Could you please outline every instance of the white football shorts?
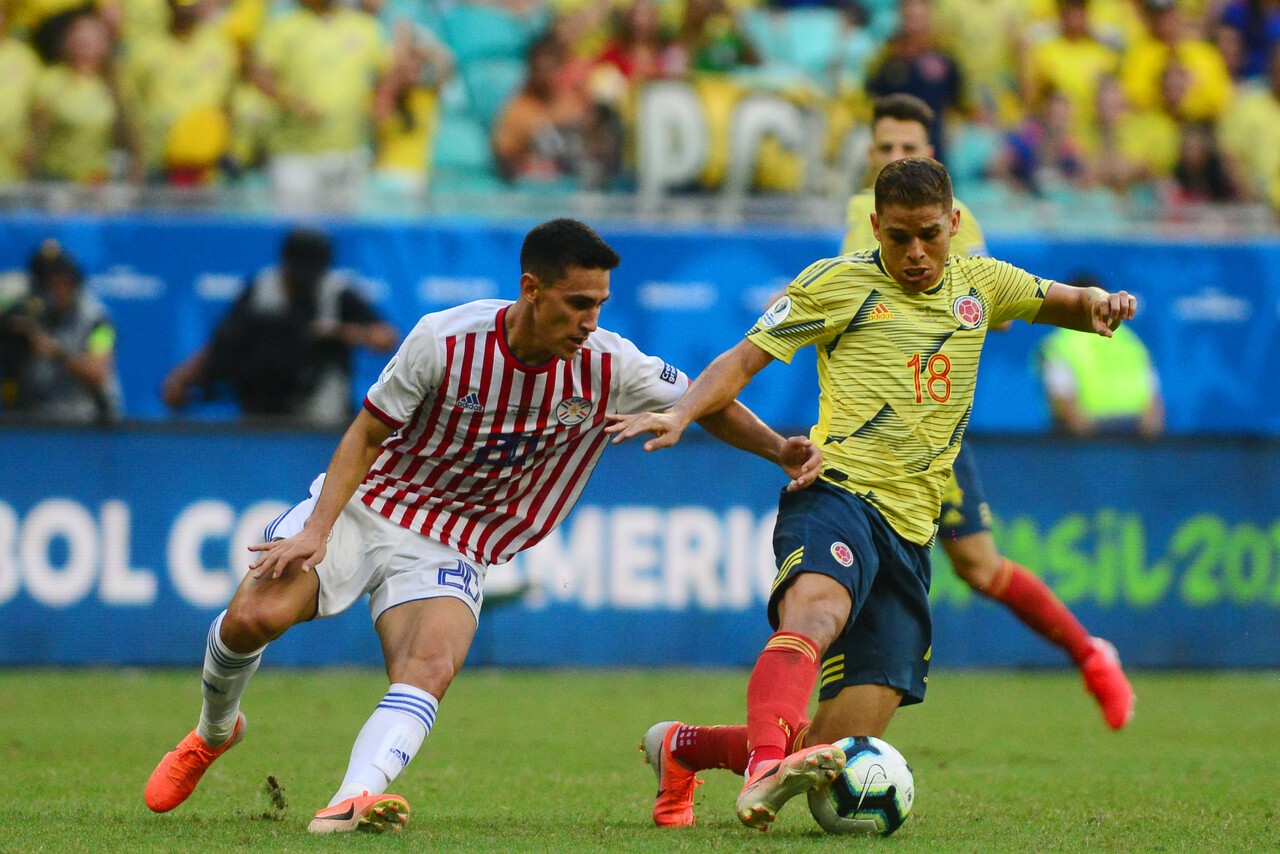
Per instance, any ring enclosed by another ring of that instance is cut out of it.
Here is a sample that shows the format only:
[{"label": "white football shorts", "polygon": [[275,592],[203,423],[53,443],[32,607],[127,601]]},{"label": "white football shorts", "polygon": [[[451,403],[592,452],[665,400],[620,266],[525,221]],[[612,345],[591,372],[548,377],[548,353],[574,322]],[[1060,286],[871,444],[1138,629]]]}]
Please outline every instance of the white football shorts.
[{"label": "white football shorts", "polygon": [[[455,549],[395,523],[369,508],[357,498],[350,500],[333,526],[324,560],[315,569],[320,585],[317,617],[327,617],[346,611],[363,593],[370,595],[370,611],[375,622],[386,609],[410,601],[441,597],[453,597],[467,604],[478,622],[488,566],[465,557]],[[309,497],[277,518],[263,533],[267,541],[286,538],[301,531],[318,498],[325,477],[322,473],[312,483]]]}]

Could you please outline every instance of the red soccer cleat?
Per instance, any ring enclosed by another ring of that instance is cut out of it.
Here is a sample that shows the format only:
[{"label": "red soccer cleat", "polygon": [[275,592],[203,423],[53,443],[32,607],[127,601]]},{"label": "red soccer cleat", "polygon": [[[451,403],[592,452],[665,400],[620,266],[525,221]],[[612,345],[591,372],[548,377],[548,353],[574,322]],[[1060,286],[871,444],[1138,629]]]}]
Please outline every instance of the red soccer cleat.
[{"label": "red soccer cleat", "polygon": [[640,746],[645,755],[645,762],[651,765],[657,779],[658,789],[653,810],[653,822],[660,827],[691,826],[696,820],[693,811],[693,791],[704,782],[697,778],[695,772],[685,769],[672,755],[672,741],[681,723],[673,721],[667,721],[653,725],[646,733]]},{"label": "red soccer cleat", "polygon": [[1090,639],[1092,651],[1081,664],[1080,668],[1087,690],[1096,698],[1107,724],[1114,730],[1120,730],[1129,723],[1133,716],[1136,697],[1130,684],[1123,672],[1118,654],[1114,646],[1106,640],[1094,637]]},{"label": "red soccer cleat", "polygon": [[318,811],[308,827],[309,832],[319,834],[347,832],[362,830],[377,832],[402,830],[410,814],[410,808],[405,798],[392,794],[371,795],[366,791],[361,795],[346,799],[332,806]]},{"label": "red soccer cleat", "polygon": [[739,819],[749,827],[766,830],[786,801],[800,794],[823,789],[842,772],[846,757],[841,749],[832,745],[818,745],[795,752],[773,765],[761,768],[748,779],[737,799],[736,808]]},{"label": "red soccer cleat", "polygon": [[247,723],[242,712],[238,717],[231,737],[221,745],[210,748],[194,729],[175,748],[164,756],[151,775],[144,791],[144,798],[148,807],[155,812],[166,812],[183,803],[192,793],[205,772],[214,760],[243,739]]}]

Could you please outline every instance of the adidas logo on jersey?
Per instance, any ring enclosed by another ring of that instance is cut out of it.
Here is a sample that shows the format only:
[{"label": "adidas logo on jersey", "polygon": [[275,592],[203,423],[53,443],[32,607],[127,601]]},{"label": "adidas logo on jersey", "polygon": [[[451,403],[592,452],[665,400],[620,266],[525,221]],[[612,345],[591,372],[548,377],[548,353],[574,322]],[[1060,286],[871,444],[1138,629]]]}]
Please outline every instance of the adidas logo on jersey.
[{"label": "adidas logo on jersey", "polygon": [[874,308],[868,316],[868,320],[872,321],[879,320],[886,320],[895,318],[893,314],[886,304],[881,303]]},{"label": "adidas logo on jersey", "polygon": [[479,401],[477,393],[473,392],[458,399],[454,408],[475,412],[483,412],[483,407]]}]

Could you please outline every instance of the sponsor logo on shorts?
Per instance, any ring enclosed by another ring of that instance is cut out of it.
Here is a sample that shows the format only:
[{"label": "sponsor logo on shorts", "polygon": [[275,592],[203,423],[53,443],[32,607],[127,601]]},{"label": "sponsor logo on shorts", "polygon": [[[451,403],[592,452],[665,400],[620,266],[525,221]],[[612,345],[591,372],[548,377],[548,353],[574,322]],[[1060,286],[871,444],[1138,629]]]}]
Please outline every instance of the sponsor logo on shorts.
[{"label": "sponsor logo on shorts", "polygon": [[567,426],[573,426],[581,423],[587,419],[593,409],[593,402],[589,398],[574,396],[562,400],[557,406],[555,411],[557,420],[560,424]]},{"label": "sponsor logo on shorts", "polygon": [[787,296],[783,296],[774,303],[761,317],[758,322],[762,328],[771,328],[778,325],[789,315],[792,305],[790,298]]},{"label": "sponsor logo on shorts", "polygon": [[967,294],[959,297],[953,302],[952,311],[957,320],[964,329],[974,329],[980,325],[984,316],[984,311],[981,303],[976,297]]},{"label": "sponsor logo on shorts", "polygon": [[838,563],[845,567],[850,567],[853,562],[853,553],[849,546],[843,542],[837,541],[832,544],[830,550],[833,557]]}]

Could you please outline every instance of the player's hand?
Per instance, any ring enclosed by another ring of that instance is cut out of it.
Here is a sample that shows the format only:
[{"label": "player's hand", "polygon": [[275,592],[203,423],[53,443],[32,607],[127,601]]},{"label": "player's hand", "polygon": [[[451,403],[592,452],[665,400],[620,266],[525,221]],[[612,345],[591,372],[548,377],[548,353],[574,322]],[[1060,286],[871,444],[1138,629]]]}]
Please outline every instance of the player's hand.
[{"label": "player's hand", "polygon": [[655,438],[648,440],[643,447],[646,452],[673,446],[678,442],[687,424],[672,413],[647,413],[625,414],[606,414],[606,419],[613,422],[605,428],[605,433],[613,435],[612,444],[619,444],[627,439],[645,432],[654,434]]},{"label": "player's hand", "polygon": [[1109,338],[1113,336],[1113,332],[1122,322],[1132,320],[1135,315],[1137,302],[1136,297],[1123,290],[1094,301],[1092,307],[1092,317],[1094,330],[1100,335]]},{"label": "player's hand", "polygon": [[820,449],[806,436],[793,436],[786,440],[779,462],[783,469],[792,479],[785,491],[792,492],[806,488],[814,482],[820,474],[823,460]]},{"label": "player's hand", "polygon": [[249,551],[262,553],[249,567],[255,579],[278,579],[290,565],[298,565],[302,572],[310,572],[323,560],[327,551],[327,537],[305,527],[300,533],[288,538],[250,546]]}]

